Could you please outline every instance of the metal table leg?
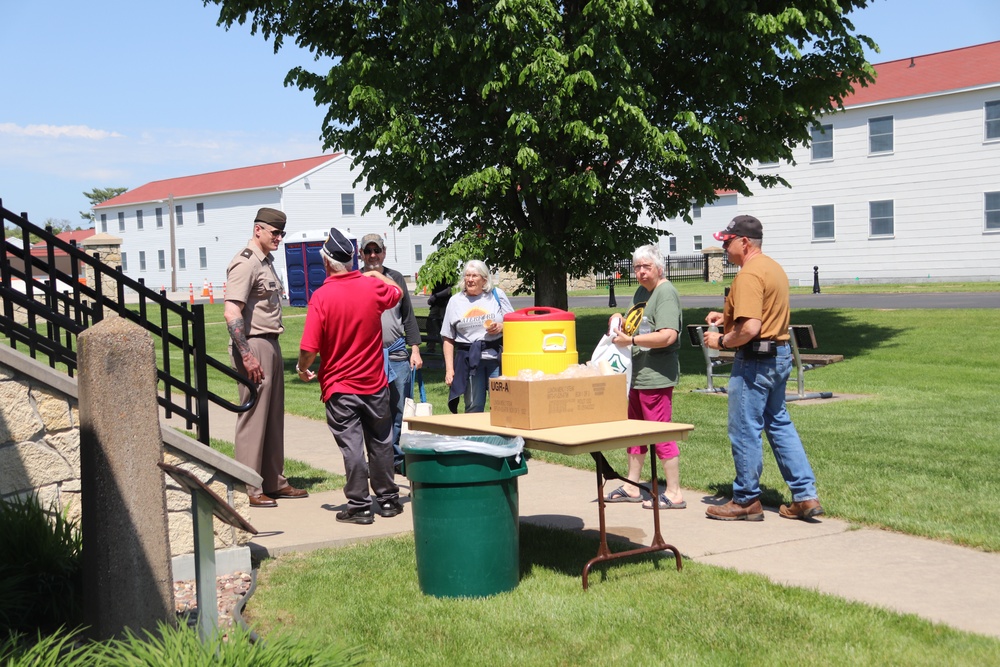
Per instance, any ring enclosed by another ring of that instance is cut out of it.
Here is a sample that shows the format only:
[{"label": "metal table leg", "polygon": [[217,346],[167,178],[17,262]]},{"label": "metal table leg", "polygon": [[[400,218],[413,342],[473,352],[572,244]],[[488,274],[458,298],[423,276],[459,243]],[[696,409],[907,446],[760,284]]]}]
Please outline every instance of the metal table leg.
[{"label": "metal table leg", "polygon": [[654,535],[650,546],[616,553],[611,552],[607,544],[604,492],[604,484],[608,479],[620,480],[649,491],[645,485],[635,483],[621,476],[611,468],[602,452],[592,452],[596,465],[600,543],[597,555],[585,564],[582,574],[583,588],[587,591],[589,572],[592,566],[597,563],[635,555],[663,551],[671,551],[674,555],[678,572],[682,569],[682,560],[678,550],[664,541],[661,535],[660,524],[660,512],[658,500],[658,477],[655,454],[655,449],[651,444],[649,448],[652,476],[652,488],[654,527]]}]

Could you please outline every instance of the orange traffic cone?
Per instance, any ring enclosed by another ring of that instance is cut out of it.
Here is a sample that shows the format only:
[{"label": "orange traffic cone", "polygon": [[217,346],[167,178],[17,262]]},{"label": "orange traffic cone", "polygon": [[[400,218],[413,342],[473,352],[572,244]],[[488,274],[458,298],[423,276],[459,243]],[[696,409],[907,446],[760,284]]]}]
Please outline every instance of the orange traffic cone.
[{"label": "orange traffic cone", "polygon": [[193,305],[194,303],[194,298],[193,283],[189,283],[189,303]]},{"label": "orange traffic cone", "polygon": [[208,283],[208,289],[209,301],[210,305],[215,303],[214,296],[214,290],[213,286],[211,282]]},{"label": "orange traffic cone", "polygon": [[208,297],[209,295],[209,282],[205,278],[203,285],[202,292],[202,296],[204,297]]}]

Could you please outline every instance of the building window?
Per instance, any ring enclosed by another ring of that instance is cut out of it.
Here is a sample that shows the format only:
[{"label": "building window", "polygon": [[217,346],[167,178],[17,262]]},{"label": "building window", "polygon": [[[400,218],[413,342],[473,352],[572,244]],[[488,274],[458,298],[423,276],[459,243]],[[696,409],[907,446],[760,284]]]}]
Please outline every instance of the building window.
[{"label": "building window", "polygon": [[893,151],[893,117],[891,116],[869,119],[869,153],[884,153]]},{"label": "building window", "polygon": [[156,227],[158,229],[163,229],[163,212],[162,208],[158,207],[155,209]]},{"label": "building window", "polygon": [[989,192],[985,194],[985,229],[988,231],[1000,231],[1000,192]]},{"label": "building window", "polygon": [[831,123],[830,125],[814,125],[811,130],[812,160],[827,160],[833,158],[833,127]]},{"label": "building window", "polygon": [[207,247],[199,247],[199,268],[203,269],[207,268]]},{"label": "building window", "polygon": [[100,217],[101,225],[101,232],[106,234],[107,230],[107,215],[102,213]]},{"label": "building window", "polygon": [[692,217],[696,219],[701,218],[702,212],[702,206],[695,204],[692,207]]},{"label": "building window", "polygon": [[353,216],[355,213],[354,193],[345,193],[341,195],[342,207],[342,216]]},{"label": "building window", "polygon": [[175,205],[175,225],[179,227],[179,226],[183,226],[183,209],[182,205]]},{"label": "building window", "polygon": [[677,238],[672,235],[669,239],[669,248],[668,252],[673,253],[677,253]]},{"label": "building window", "polygon": [[991,101],[985,103],[985,131],[986,139],[1000,139],[1000,101]]},{"label": "building window", "polygon": [[422,253],[422,245],[416,244],[414,247],[414,256],[416,261],[422,261],[423,258]]},{"label": "building window", "polygon": [[834,205],[813,206],[812,209],[813,240],[822,240],[833,239],[835,230],[834,219]]},{"label": "building window", "polygon": [[163,271],[166,267],[165,258],[165,250],[158,250],[158,264],[159,270]]},{"label": "building window", "polygon": [[891,199],[886,201],[876,201],[870,202],[870,236],[892,236],[894,233],[894,203]]},{"label": "building window", "polygon": [[196,203],[197,217],[197,223],[200,225],[205,223],[205,219],[204,204],[202,203]]},{"label": "building window", "polygon": [[137,230],[143,230],[143,212],[141,209],[136,211],[136,218]]},{"label": "building window", "polygon": [[145,251],[139,251],[139,269],[142,273],[146,270],[146,266]]},{"label": "building window", "polygon": [[693,247],[695,251],[702,251],[702,235],[695,235],[693,239]]},{"label": "building window", "polygon": [[117,217],[118,215],[118,228],[120,232],[125,232],[125,216],[124,212],[118,212]]},{"label": "building window", "polygon": [[185,251],[184,249],[177,249],[177,257],[178,269],[183,270],[186,268],[186,264]]},{"label": "building window", "polygon": [[122,270],[123,272],[127,272],[128,268],[127,259],[127,253],[122,251],[121,256],[121,264]]}]

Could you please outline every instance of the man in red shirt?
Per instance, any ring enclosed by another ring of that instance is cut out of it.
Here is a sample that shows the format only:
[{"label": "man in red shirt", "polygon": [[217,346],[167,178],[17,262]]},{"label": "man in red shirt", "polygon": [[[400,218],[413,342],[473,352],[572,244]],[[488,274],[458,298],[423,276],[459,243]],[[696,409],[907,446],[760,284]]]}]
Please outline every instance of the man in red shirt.
[{"label": "man in red shirt", "polygon": [[[391,278],[378,271],[362,273],[351,268],[355,245],[334,227],[321,251],[327,276],[323,285],[313,293],[309,303],[296,371],[300,379],[307,382],[318,376],[308,369],[318,354],[321,358],[318,374],[329,427],[344,458],[347,480],[344,491],[348,501],[348,507],[336,515],[337,521],[361,524],[373,524],[373,511],[384,517],[396,516],[403,511],[399,499],[399,489],[393,478],[392,421],[390,416],[389,393],[383,357],[381,314],[399,303],[403,293]],[[368,481],[375,497],[374,508]]]}]

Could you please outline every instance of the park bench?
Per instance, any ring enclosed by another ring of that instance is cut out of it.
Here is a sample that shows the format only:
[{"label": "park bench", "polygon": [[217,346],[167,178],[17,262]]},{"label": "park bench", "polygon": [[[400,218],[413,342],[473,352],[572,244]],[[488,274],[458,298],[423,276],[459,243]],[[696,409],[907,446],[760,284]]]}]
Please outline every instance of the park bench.
[{"label": "park bench", "polygon": [[427,324],[428,316],[424,315],[415,315],[416,319],[421,335],[421,340],[422,344],[427,344],[430,340],[434,340],[436,343],[440,343],[439,335],[430,334],[427,330]]},{"label": "park bench", "polygon": [[[812,325],[789,325],[790,343],[796,374],[797,393],[786,395],[786,401],[801,400],[815,398],[832,398],[832,392],[818,392],[806,393],[804,383],[804,375],[805,371],[835,363],[843,360],[843,355],[829,354],[801,353],[801,350],[814,349],[818,347]],[[701,348],[706,367],[707,388],[694,390],[701,393],[726,393],[726,387],[714,385],[717,378],[729,378],[728,373],[716,373],[716,369],[733,363],[735,351],[721,351],[713,356],[714,351],[703,345],[703,335],[708,325],[687,325],[688,335],[692,346]]]}]

